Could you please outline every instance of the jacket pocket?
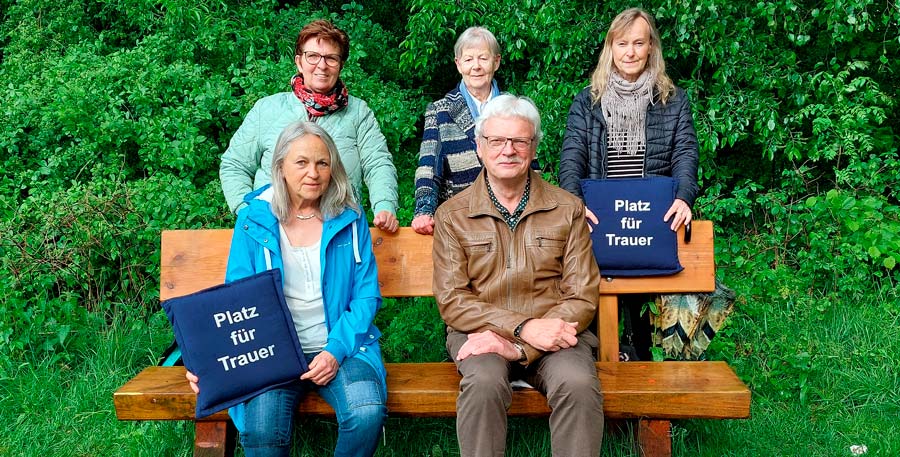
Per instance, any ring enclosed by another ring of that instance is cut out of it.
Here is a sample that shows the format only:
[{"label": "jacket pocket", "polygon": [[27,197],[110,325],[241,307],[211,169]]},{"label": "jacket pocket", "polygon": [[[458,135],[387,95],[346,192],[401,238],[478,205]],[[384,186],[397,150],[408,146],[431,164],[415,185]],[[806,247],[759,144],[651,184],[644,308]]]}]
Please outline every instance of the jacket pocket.
[{"label": "jacket pocket", "polygon": [[569,229],[563,226],[556,226],[554,227],[548,227],[532,228],[526,237],[526,247],[529,249],[548,250],[548,252],[554,252],[559,251],[560,256],[565,247]]},{"label": "jacket pocket", "polygon": [[551,279],[557,280],[563,269],[563,258],[569,228],[561,226],[552,226],[550,227],[533,227],[526,233],[525,242],[525,253],[527,261],[531,264],[535,283],[542,283],[549,287],[551,285],[545,281]]},{"label": "jacket pocket", "polygon": [[461,271],[466,272],[475,290],[478,286],[501,271],[500,266],[504,264],[500,259],[498,234],[490,232],[465,232],[460,235],[459,242],[466,258],[464,266],[460,266]]},{"label": "jacket pocket", "polygon": [[497,238],[496,233],[490,232],[468,232],[460,234],[460,244],[467,256],[471,257],[474,255],[478,255],[490,253],[496,253],[497,249]]}]

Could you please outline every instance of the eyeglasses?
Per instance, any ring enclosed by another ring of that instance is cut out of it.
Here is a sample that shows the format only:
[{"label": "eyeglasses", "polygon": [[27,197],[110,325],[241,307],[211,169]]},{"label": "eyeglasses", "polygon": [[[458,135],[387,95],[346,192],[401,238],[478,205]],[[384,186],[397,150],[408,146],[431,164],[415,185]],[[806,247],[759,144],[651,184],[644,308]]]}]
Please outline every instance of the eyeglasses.
[{"label": "eyeglasses", "polygon": [[487,142],[489,148],[495,151],[500,150],[505,146],[507,142],[511,142],[513,149],[518,152],[524,152],[528,151],[534,139],[532,138],[510,138],[499,136],[487,136],[481,135]]},{"label": "eyeglasses", "polygon": [[308,64],[316,66],[324,58],[326,65],[332,67],[336,67],[340,65],[341,61],[341,57],[336,54],[332,54],[324,55],[314,52],[308,52],[304,51],[303,54],[304,58]]}]

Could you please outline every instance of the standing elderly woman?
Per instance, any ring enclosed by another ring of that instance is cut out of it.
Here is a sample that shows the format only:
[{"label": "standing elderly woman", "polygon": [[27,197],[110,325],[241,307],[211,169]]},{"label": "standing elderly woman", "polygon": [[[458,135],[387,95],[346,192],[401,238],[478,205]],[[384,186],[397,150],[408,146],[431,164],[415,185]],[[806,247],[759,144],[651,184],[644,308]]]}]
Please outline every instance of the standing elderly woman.
[{"label": "standing elderly woman", "polygon": [[303,27],[296,40],[294,61],[298,72],[291,79],[292,92],[284,92],[259,99],[232,138],[221,160],[220,177],[223,192],[231,211],[236,213],[244,207],[243,195],[270,182],[269,171],[276,139],[285,126],[299,120],[316,122],[333,138],[357,195],[361,195],[361,183],[365,180],[374,216],[373,225],[391,232],[396,231],[399,225],[395,215],[397,208],[397,173],[383,135],[373,114],[365,102],[348,94],[347,88],[340,78],[341,71],[349,56],[349,39],[346,33],[326,20],[316,20]]},{"label": "standing elderly woman", "polygon": [[[580,180],[585,178],[598,179],[654,176],[671,176],[677,181],[676,198],[664,217],[673,231],[691,221],[693,205],[697,195],[698,147],[689,100],[683,90],[675,86],[666,73],[659,35],[653,18],[642,9],[632,8],[622,12],[613,20],[604,42],[604,46],[589,86],[578,94],[571,105],[564,137],[559,172],[559,186],[582,198]],[[641,360],[650,358],[650,320],[635,321],[633,343]],[[624,304],[637,317],[643,299],[637,299]],[[585,216],[596,224],[598,219],[588,209]]]},{"label": "standing elderly woman", "polygon": [[[683,90],[675,86],[666,73],[659,36],[654,19],[642,9],[632,8],[621,12],[613,21],[604,41],[604,46],[589,86],[578,94],[571,105],[564,137],[559,173],[560,186],[576,195],[581,196],[580,180],[586,178],[596,179],[653,176],[671,176],[677,180],[676,200],[664,216],[674,230],[691,222],[693,205],[697,195],[698,147],[689,100]],[[596,217],[589,211],[588,217],[596,223]]]},{"label": "standing elderly woman", "polygon": [[493,76],[500,64],[501,59],[498,41],[490,31],[482,27],[470,27],[461,34],[454,45],[455,64],[463,80],[442,98],[428,105],[426,109],[424,130],[415,177],[416,191],[416,205],[412,228],[419,234],[433,234],[433,215],[438,205],[456,193],[468,187],[480,173],[482,165],[476,153],[475,132],[475,121],[485,103],[501,93]]},{"label": "standing elderly woman", "polygon": [[[381,334],[372,322],[381,304],[376,265],[365,214],[356,203],[353,190],[334,143],[321,126],[311,122],[298,122],[289,125],[278,138],[271,165],[272,184],[249,194],[243,199],[247,208],[238,214],[227,267],[226,283],[273,268],[282,269],[284,294],[310,370],[292,383],[266,392],[230,409],[229,413],[239,432],[246,456],[289,456],[293,419],[299,397],[314,390],[334,408],[338,424],[338,437],[334,456],[370,456],[374,454],[386,415],[386,376],[378,340]],[[198,378],[188,371],[187,377],[195,393],[199,391]]]}]

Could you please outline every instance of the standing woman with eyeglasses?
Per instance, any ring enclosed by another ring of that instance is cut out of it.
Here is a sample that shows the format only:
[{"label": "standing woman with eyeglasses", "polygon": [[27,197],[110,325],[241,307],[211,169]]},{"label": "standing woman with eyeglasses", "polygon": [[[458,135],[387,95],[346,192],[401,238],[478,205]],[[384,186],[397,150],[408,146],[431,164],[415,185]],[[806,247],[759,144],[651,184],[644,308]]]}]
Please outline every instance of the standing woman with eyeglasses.
[{"label": "standing woman with eyeglasses", "polygon": [[396,215],[398,199],[396,170],[385,140],[373,113],[364,101],[350,95],[339,75],[349,56],[349,36],[327,20],[316,20],[303,27],[296,40],[294,62],[298,71],[290,80],[291,91],[274,94],[257,101],[233,136],[221,160],[220,175],[222,189],[230,209],[235,214],[246,206],[243,196],[271,182],[270,174],[273,151],[280,132],[291,123],[298,121],[312,121],[321,126],[333,139],[357,196],[361,196],[363,180],[368,188],[369,202],[375,215],[373,222],[375,226],[390,232],[396,231],[399,225]]}]

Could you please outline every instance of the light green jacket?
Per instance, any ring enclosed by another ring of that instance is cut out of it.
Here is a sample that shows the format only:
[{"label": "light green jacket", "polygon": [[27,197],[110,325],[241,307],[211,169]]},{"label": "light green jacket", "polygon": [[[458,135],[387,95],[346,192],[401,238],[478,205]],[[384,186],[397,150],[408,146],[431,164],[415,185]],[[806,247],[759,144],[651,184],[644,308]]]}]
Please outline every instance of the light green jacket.
[{"label": "light green jacket", "polygon": [[[249,112],[231,140],[227,149],[222,156],[220,167],[220,179],[224,195],[231,211],[235,213],[246,204],[243,199],[246,194],[269,183],[271,179],[271,163],[276,142],[282,130],[292,122],[309,119],[306,109],[292,92],[282,92],[260,99]],[[337,147],[343,164],[358,196],[362,195],[362,180],[366,183],[372,208],[375,213],[386,210],[396,215],[398,199],[396,170],[385,140],[373,113],[364,101],[350,95],[348,106],[337,112],[318,118],[317,122],[333,139]]]}]

